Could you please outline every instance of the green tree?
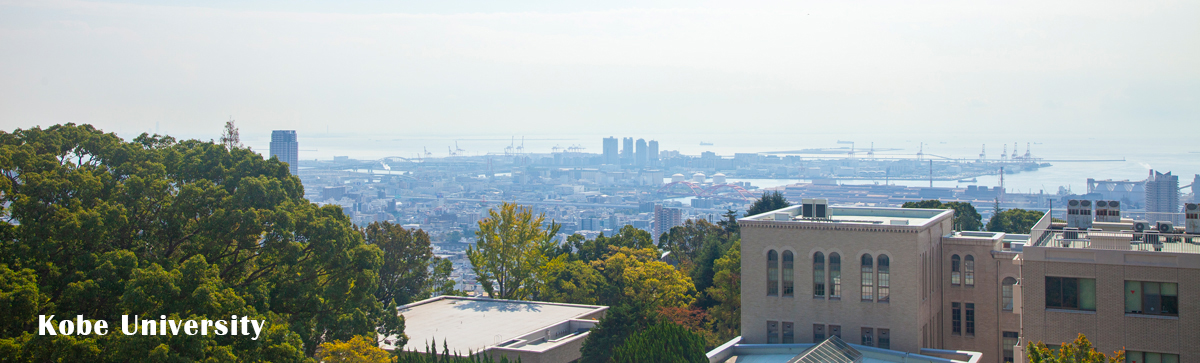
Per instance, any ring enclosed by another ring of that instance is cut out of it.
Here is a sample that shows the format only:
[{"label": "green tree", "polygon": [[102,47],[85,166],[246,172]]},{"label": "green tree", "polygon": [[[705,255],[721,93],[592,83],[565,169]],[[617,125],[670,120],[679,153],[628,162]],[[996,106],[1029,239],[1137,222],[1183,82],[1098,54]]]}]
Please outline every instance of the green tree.
[{"label": "green tree", "polygon": [[943,203],[936,199],[934,200],[924,200],[916,202],[905,202],[901,207],[906,208],[937,209],[953,209],[955,213],[953,220],[953,229],[960,231],[975,231],[980,230],[983,226],[981,216],[972,204],[965,202],[953,202]]},{"label": "green tree", "polygon": [[987,224],[986,230],[994,232],[1003,232],[1013,234],[1029,234],[1032,228],[1043,216],[1045,212],[1014,208],[1012,209],[1004,210],[993,215]]},{"label": "green tree", "polygon": [[1124,350],[1114,352],[1111,357],[1095,350],[1091,343],[1083,334],[1079,334],[1074,342],[1064,344],[1057,352],[1051,350],[1042,342],[1035,343],[1031,342],[1027,344],[1027,355],[1029,363],[1121,363],[1126,361]]},{"label": "green tree", "polygon": [[318,362],[327,363],[389,363],[393,362],[392,356],[386,351],[378,347],[374,339],[363,336],[356,336],[347,341],[334,341],[321,344],[318,349],[315,357]]},{"label": "green tree", "polygon": [[618,363],[633,362],[673,362],[704,363],[708,362],[705,352],[705,343],[702,337],[682,326],[668,322],[660,322],[646,330],[638,332],[628,338],[612,352],[612,362]]},{"label": "green tree", "polygon": [[717,302],[709,310],[712,328],[721,339],[730,339],[738,335],[740,323],[740,241],[735,241],[716,262],[712,288],[705,289],[705,293],[711,300]]},{"label": "green tree", "polygon": [[604,261],[592,261],[592,266],[604,276],[607,282],[599,298],[599,302],[609,306],[633,302],[654,309],[665,306],[686,307],[695,300],[695,288],[690,278],[666,263],[659,261],[657,251],[651,247],[639,250],[623,247],[618,249]]},{"label": "green tree", "polygon": [[582,304],[597,304],[599,300],[598,293],[604,290],[607,285],[606,277],[602,275],[587,262],[580,260],[568,260],[567,255],[563,254],[553,259],[541,267],[538,272],[538,279],[541,283],[537,299],[543,301]]},{"label": "green tree", "polygon": [[[13,305],[0,319],[0,355],[12,361],[128,361],[133,360],[306,361],[323,342],[370,334],[402,335],[403,323],[393,309],[389,311],[375,298],[383,252],[367,243],[337,206],[319,207],[305,200],[298,177],[290,175],[285,164],[245,149],[194,140],[178,141],[170,137],[144,134],[129,142],[86,125],[68,124],[0,133],[0,265],[0,302]],[[160,316],[176,319],[226,319],[233,314],[267,321],[266,330],[258,340],[227,336],[150,336],[114,334],[103,336],[38,336],[31,315],[7,314],[31,309],[64,320],[80,314],[88,318],[119,322],[121,315]],[[30,284],[36,284],[38,293],[31,296]]]},{"label": "green tree", "polygon": [[740,227],[737,222],[737,212],[734,210],[727,210],[727,212],[723,214],[724,219],[718,222],[717,224],[724,229],[727,233],[731,235],[740,236]]},{"label": "green tree", "polygon": [[456,283],[451,277],[453,270],[453,265],[450,260],[434,257],[430,267],[430,277],[427,281],[422,297],[423,298],[434,296],[450,295],[455,296],[464,296],[463,292],[455,288]]},{"label": "green tree", "polygon": [[536,270],[546,262],[546,253],[555,250],[553,238],[560,226],[552,223],[549,229],[542,229],[544,214],[534,218],[531,209],[504,202],[500,207],[489,211],[489,217],[478,222],[479,229],[476,233],[478,238],[476,245],[468,249],[467,254],[478,281],[490,297],[501,299],[528,299],[534,296],[537,287],[533,278]]},{"label": "green tree", "polygon": [[234,121],[231,119],[225,123],[223,131],[220,140],[220,144],[230,150],[243,147],[242,143],[241,143],[238,129],[235,125]]},{"label": "green tree", "polygon": [[581,235],[575,234],[569,237],[567,243],[565,243],[556,251],[554,255],[567,254],[568,260],[580,260],[588,262],[606,259],[617,248],[623,247],[634,249],[654,248],[653,239],[649,232],[634,227],[630,225],[626,225],[615,234],[611,236],[606,236],[602,233],[594,239],[587,240]]},{"label": "green tree", "polygon": [[380,281],[375,294],[377,299],[384,304],[393,303],[402,305],[428,297],[427,283],[430,278],[430,262],[434,258],[428,234],[421,230],[408,230],[399,225],[386,222],[373,222],[363,229],[366,242],[379,248],[383,253],[383,264],[378,272]]},{"label": "green tree", "polygon": [[754,201],[750,208],[748,209],[747,214],[749,216],[755,215],[791,206],[791,203],[787,201],[781,192],[777,191],[771,191],[763,194],[758,200]]},{"label": "green tree", "polygon": [[624,304],[612,306],[608,311],[605,316],[590,332],[581,349],[581,363],[608,363],[613,357],[613,349],[623,344],[625,340],[636,332],[644,330],[658,322],[655,309],[637,301],[632,301]]}]

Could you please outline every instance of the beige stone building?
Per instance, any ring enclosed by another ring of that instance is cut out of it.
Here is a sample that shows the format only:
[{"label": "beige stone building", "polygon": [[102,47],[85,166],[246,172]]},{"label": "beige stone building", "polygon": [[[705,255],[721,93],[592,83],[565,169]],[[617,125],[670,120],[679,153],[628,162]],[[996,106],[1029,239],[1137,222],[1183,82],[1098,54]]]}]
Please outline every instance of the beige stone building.
[{"label": "beige stone building", "polygon": [[742,342],[748,344],[782,344],[813,343],[832,334],[854,344],[918,353],[923,349],[943,349],[982,352],[982,362],[1023,361],[1020,343],[1039,340],[1055,346],[1084,333],[1103,352],[1127,348],[1132,362],[1200,361],[1200,339],[1200,236],[1164,226],[1161,231],[1131,231],[1145,226],[1100,212],[1108,221],[1089,223],[1081,231],[1043,218],[1027,236],[988,232],[952,232],[952,211],[890,208],[830,207],[817,200],[805,200],[803,204],[742,219]]}]

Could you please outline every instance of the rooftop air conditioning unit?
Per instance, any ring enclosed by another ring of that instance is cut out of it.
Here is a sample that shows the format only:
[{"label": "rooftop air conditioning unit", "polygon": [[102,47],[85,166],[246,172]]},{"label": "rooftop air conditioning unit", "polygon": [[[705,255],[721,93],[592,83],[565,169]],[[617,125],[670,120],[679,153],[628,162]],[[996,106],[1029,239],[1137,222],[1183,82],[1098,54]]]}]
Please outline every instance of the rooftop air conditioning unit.
[{"label": "rooftop air conditioning unit", "polygon": [[815,212],[814,199],[808,198],[804,198],[802,201],[802,218],[814,218]]},{"label": "rooftop air conditioning unit", "polygon": [[1168,221],[1158,221],[1155,229],[1160,233],[1174,233],[1174,228],[1172,222]]},{"label": "rooftop air conditioning unit", "polygon": [[1083,229],[1092,228],[1091,206],[1091,201],[1087,200],[1068,200],[1067,221],[1067,226],[1075,228]]},{"label": "rooftop air conditioning unit", "polygon": [[1134,221],[1132,226],[1134,232],[1139,233],[1143,233],[1151,229],[1150,225],[1148,221]]},{"label": "rooftop air conditioning unit", "polygon": [[1200,204],[1192,203],[1187,203],[1184,208],[1185,216],[1185,231],[1190,234],[1200,234]]},{"label": "rooftop air conditioning unit", "polygon": [[814,211],[815,218],[823,219],[827,219],[831,217],[827,199],[814,199],[815,213]]}]

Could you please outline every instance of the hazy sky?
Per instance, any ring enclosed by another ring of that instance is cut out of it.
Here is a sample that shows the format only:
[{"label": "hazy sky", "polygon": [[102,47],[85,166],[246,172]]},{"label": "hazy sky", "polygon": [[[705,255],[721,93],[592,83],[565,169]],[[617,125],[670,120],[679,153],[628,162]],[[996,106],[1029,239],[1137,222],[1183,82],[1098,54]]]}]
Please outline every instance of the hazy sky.
[{"label": "hazy sky", "polygon": [[320,132],[425,135],[486,135],[688,133],[910,132],[927,129],[977,133],[1168,128],[1200,134],[1200,3],[1196,1],[1065,2],[1031,1],[961,2],[860,1],[798,2],[606,1],[604,5],[572,5],[557,1],[344,1],[325,3],[306,1],[0,1],[0,128],[7,130],[67,122],[88,123],[125,135],[156,129],[179,136],[214,138],[231,114],[245,134],[287,128],[310,134]]}]

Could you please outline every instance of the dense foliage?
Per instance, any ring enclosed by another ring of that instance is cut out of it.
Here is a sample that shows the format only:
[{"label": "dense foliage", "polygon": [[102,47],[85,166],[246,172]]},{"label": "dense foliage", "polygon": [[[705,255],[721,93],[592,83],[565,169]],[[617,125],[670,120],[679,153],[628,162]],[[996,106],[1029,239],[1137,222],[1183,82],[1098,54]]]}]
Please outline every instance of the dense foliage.
[{"label": "dense foliage", "polygon": [[1030,234],[1032,228],[1043,216],[1045,212],[1015,208],[994,213],[987,224],[986,229],[993,232],[1003,232],[1013,234]]},{"label": "dense foliage", "polygon": [[[304,200],[299,179],[289,174],[287,165],[229,143],[225,145],[142,134],[130,143],[86,125],[69,124],[0,133],[0,303],[0,356],[10,361],[128,361],[132,360],[307,361],[321,343],[379,333],[402,336],[403,322],[376,297],[383,251],[365,241],[338,206],[319,207]],[[264,333],[257,341],[244,336],[126,335],[111,331],[106,335],[37,336],[38,314],[54,315],[54,321],[82,316],[118,324],[123,314],[174,319],[228,319],[233,315],[268,320]]]},{"label": "dense foliage", "polygon": [[619,363],[654,362],[704,363],[708,362],[704,349],[705,345],[704,340],[698,335],[679,325],[667,322],[661,322],[647,329],[637,332],[628,338],[612,352],[613,362]]},{"label": "dense foliage", "polygon": [[503,203],[498,210],[494,209],[489,211],[489,216],[478,222],[477,244],[467,250],[467,254],[478,282],[491,298],[526,300],[533,297],[537,288],[533,279],[536,269],[545,264],[546,254],[555,248],[554,236],[559,228],[554,224],[548,229],[541,228],[545,216],[533,217],[532,209],[515,204]]},{"label": "dense foliage", "polygon": [[394,360],[391,354],[379,347],[374,339],[363,336],[356,336],[348,341],[335,341],[323,343],[319,346],[315,357],[318,362],[327,363],[390,363]]},{"label": "dense foliage", "polygon": [[747,211],[747,215],[751,216],[787,207],[791,205],[786,199],[780,191],[773,191],[772,192],[764,193],[759,199],[754,201],[750,208]]},{"label": "dense foliage", "polygon": [[939,209],[953,209],[955,212],[953,220],[953,229],[959,231],[979,231],[983,226],[982,221],[982,217],[973,205],[968,202],[952,202],[944,203],[935,199],[933,200],[924,200],[917,202],[905,202],[901,207],[906,208]]},{"label": "dense foliage", "polygon": [[1111,357],[1095,350],[1087,338],[1080,333],[1075,341],[1062,345],[1058,351],[1053,351],[1041,342],[1027,344],[1027,350],[1028,362],[1033,363],[1119,363],[1126,362],[1125,350],[1114,352]]},{"label": "dense foliage", "polygon": [[518,357],[510,360],[506,355],[502,355],[498,361],[487,354],[479,354],[468,352],[464,355],[460,352],[453,352],[447,347],[447,343],[443,339],[443,347],[441,352],[439,352],[436,344],[428,345],[424,353],[416,352],[400,352],[396,354],[394,363],[520,363],[521,359]]}]

